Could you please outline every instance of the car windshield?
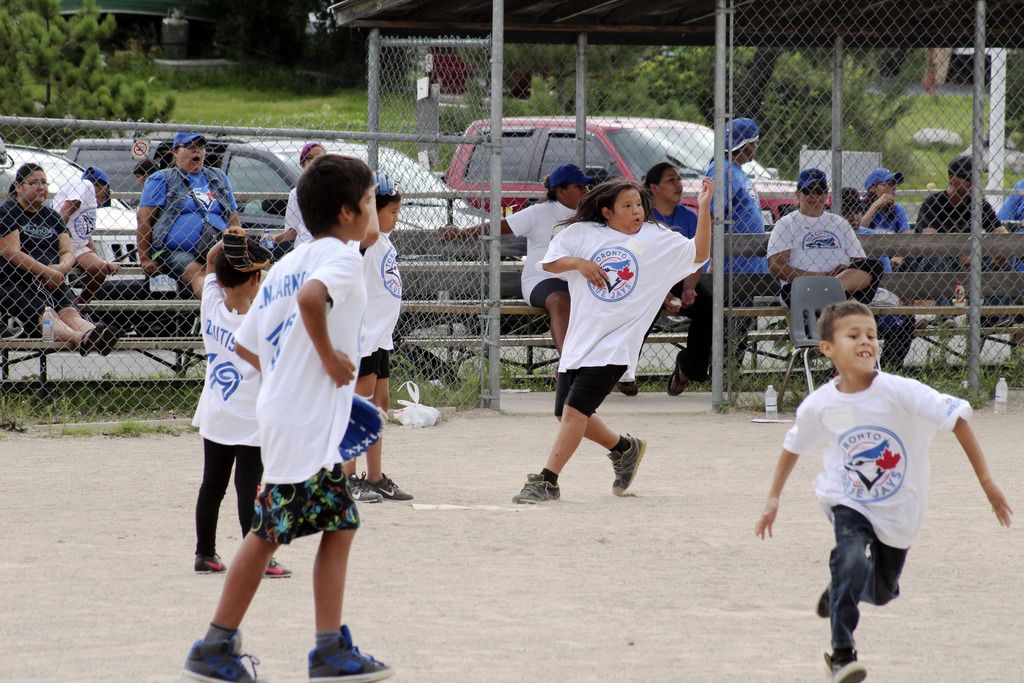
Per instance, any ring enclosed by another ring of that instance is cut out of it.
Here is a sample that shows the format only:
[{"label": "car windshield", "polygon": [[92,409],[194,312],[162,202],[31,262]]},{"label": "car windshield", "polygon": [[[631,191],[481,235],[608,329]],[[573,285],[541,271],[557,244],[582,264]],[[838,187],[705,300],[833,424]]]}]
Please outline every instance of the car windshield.
[{"label": "car windshield", "polygon": [[[641,178],[648,169],[660,162],[668,161],[677,167],[682,177],[701,177],[714,156],[714,133],[712,129],[694,125],[686,127],[660,127],[641,129],[621,129],[608,132],[608,137],[623,158],[635,177]],[[750,162],[742,167],[750,178],[770,178],[770,173],[757,162]]]},{"label": "car windshield", "polygon": [[[46,175],[51,197],[64,185],[73,180],[80,179],[85,170],[61,156],[42,150],[8,147],[7,151],[8,161],[0,166],[0,186],[6,190],[12,184],[18,168],[26,163],[35,163],[42,167]],[[110,205],[122,208],[129,208],[121,201],[113,198]]]}]

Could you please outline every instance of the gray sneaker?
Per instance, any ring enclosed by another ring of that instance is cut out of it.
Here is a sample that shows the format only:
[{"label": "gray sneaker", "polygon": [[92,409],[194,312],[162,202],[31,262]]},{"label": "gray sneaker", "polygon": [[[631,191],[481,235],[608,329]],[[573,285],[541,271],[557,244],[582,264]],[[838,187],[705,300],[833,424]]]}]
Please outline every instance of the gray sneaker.
[{"label": "gray sneaker", "polygon": [[613,495],[623,496],[633,481],[645,453],[647,445],[646,441],[627,434],[626,439],[630,445],[626,452],[609,451],[608,456],[612,463],[615,476],[612,488]]},{"label": "gray sneaker", "polygon": [[348,477],[348,491],[351,498],[358,503],[380,503],[383,499],[382,495],[372,489],[367,481],[365,476],[357,477],[354,473]]},{"label": "gray sneaker", "polygon": [[532,473],[527,475],[527,480],[520,493],[513,497],[513,502],[519,504],[532,504],[557,500],[560,498],[560,489],[558,483],[553,484],[546,481],[541,474]]},{"label": "gray sneaker", "polygon": [[380,481],[376,483],[372,483],[366,480],[366,486],[372,491],[380,494],[384,499],[398,501],[405,501],[414,499],[413,495],[399,488],[397,484],[383,473]]},{"label": "gray sneaker", "polygon": [[831,677],[832,683],[860,683],[867,678],[867,671],[863,664],[858,662],[856,650],[848,654],[831,654],[825,653],[824,657],[827,671]]},{"label": "gray sneaker", "polygon": [[[241,634],[237,632],[227,640],[221,641],[198,640],[193,644],[185,664],[183,672],[184,676],[193,680],[206,681],[229,681],[244,683],[255,680],[256,670],[259,660],[249,655],[241,653]],[[252,670],[251,674],[243,663],[242,659],[248,659]]]}]

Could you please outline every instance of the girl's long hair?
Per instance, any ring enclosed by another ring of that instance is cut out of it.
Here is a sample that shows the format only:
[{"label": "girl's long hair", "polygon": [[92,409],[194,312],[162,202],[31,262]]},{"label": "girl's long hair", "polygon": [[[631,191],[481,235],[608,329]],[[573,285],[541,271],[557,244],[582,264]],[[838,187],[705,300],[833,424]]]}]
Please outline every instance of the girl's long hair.
[{"label": "girl's long hair", "polygon": [[613,211],[616,199],[621,192],[628,190],[635,190],[639,193],[644,211],[644,222],[651,222],[652,216],[653,202],[649,190],[639,183],[634,181],[620,178],[605,181],[597,185],[583,196],[573,216],[559,224],[566,225],[579,222],[588,222],[607,223],[602,211],[606,208]]}]

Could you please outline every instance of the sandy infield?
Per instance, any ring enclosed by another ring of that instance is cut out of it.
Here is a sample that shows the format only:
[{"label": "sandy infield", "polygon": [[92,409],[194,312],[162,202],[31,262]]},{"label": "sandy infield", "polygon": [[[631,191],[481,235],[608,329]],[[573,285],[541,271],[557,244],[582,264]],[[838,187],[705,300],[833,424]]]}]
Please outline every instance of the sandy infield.
[{"label": "sandy infield", "polygon": [[[751,424],[749,414],[714,415],[700,397],[614,397],[602,411],[611,427],[643,436],[651,443],[630,499],[611,496],[612,470],[601,449],[587,443],[562,474],[563,501],[531,509],[510,504],[528,471],[539,471],[555,431],[550,395],[508,400],[514,415],[475,411],[429,429],[390,428],[385,443],[385,469],[424,506],[462,505],[454,510],[390,503],[366,506],[350,565],[345,614],[358,646],[396,667],[395,681],[438,683],[497,681],[822,681],[829,631],[812,609],[827,580],[831,530],[810,488],[821,461],[811,456],[798,463],[785,494],[774,539],[762,542],[752,534],[787,425]],[[201,437],[188,432],[179,436],[62,438],[16,435],[0,436],[0,511],[5,551],[0,559],[0,681],[176,681],[191,642],[205,631],[224,578],[193,575],[194,503],[201,475]],[[885,608],[865,606],[857,642],[872,681],[1024,681],[1024,556],[1020,528],[1000,528],[953,436],[941,434],[932,449],[932,489],[926,522],[910,553],[899,599]],[[313,638],[310,574],[316,541],[304,538],[276,555],[295,575],[289,579],[264,582],[243,625],[245,649],[261,658],[260,679],[306,681],[306,656]],[[974,422],[995,474],[1024,523],[1024,410],[1004,417],[980,409]],[[217,550],[229,564],[240,539],[230,488],[222,508]]]}]

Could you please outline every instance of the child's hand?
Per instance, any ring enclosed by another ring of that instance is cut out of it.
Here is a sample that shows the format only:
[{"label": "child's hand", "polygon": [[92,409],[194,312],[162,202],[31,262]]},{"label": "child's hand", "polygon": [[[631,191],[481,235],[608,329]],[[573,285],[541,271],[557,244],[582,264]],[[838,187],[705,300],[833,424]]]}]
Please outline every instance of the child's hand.
[{"label": "child's hand", "polygon": [[773,524],[776,518],[779,506],[779,502],[778,498],[769,498],[762,514],[755,525],[755,535],[759,536],[761,539],[765,539],[765,531],[771,538]]},{"label": "child's hand", "polygon": [[602,268],[592,261],[584,259],[578,259],[577,269],[594,287],[606,289],[610,281],[608,275]]},{"label": "child's hand", "polygon": [[709,177],[704,177],[702,180],[702,185],[698,193],[698,206],[702,208],[705,207],[709,207],[713,199],[714,187],[714,181]]},{"label": "child's hand", "polygon": [[327,373],[334,382],[337,387],[341,387],[351,382],[356,377],[356,367],[348,356],[344,353],[335,349],[332,354],[324,359],[324,366]]},{"label": "child's hand", "polygon": [[1011,526],[1013,512],[1005,496],[999,487],[993,481],[982,485],[986,495],[998,520],[1002,526],[1009,527]]}]

